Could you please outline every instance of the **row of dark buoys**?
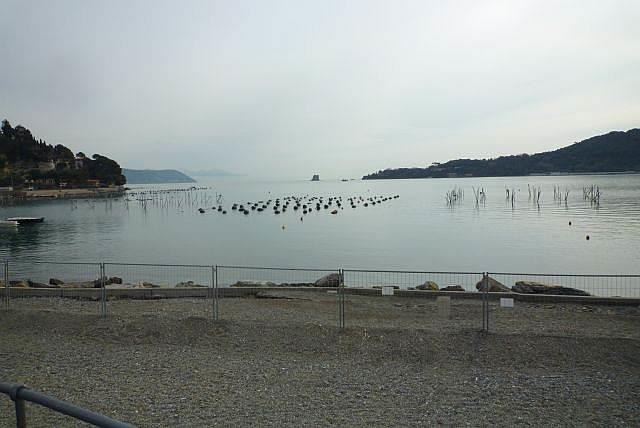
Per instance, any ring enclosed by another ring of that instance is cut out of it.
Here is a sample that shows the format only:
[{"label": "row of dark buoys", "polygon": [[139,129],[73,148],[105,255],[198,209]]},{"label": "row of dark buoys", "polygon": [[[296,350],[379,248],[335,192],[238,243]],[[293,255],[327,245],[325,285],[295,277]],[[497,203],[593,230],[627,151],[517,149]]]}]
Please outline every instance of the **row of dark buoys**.
[{"label": "row of dark buoys", "polygon": [[[361,206],[365,207],[378,205],[391,200],[399,198],[400,195],[363,197],[364,196],[350,197],[345,199],[341,196],[335,196],[329,197],[304,195],[306,196],[289,196],[282,198],[254,201],[249,201],[245,204],[241,203],[234,203],[231,208],[232,211],[236,211],[245,215],[249,215],[251,211],[263,212],[271,206],[273,214],[277,215],[286,213],[289,208],[295,211],[301,211],[304,216],[315,211],[328,210],[332,214],[338,214],[339,210],[344,210],[343,204],[349,203],[352,209]],[[228,213],[221,205],[210,209],[224,214]],[[202,214],[207,211],[203,208],[197,210]]]}]

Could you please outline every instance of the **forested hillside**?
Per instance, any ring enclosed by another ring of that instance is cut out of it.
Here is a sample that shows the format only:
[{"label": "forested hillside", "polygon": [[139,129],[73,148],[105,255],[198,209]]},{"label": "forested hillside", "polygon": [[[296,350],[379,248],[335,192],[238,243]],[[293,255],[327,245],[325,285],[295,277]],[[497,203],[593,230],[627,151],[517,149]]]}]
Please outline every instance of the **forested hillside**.
[{"label": "forested hillside", "polygon": [[68,187],[90,187],[125,184],[126,180],[118,163],[104,155],[94,154],[90,159],[80,152],[75,155],[70,149],[60,144],[54,146],[34,137],[30,130],[20,125],[13,127],[6,118],[2,123],[0,138],[0,185],[6,186],[11,185],[18,188],[24,186],[43,188]]},{"label": "forested hillside", "polygon": [[611,132],[607,134],[593,137],[557,150],[530,155],[526,154],[499,157],[494,159],[484,159],[480,160],[464,159],[453,160],[442,164],[436,163],[424,168],[403,168],[382,170],[364,177],[362,179],[385,179],[418,178],[466,176],[507,176],[560,173],[590,173],[640,171],[640,129],[632,129],[625,132]]}]

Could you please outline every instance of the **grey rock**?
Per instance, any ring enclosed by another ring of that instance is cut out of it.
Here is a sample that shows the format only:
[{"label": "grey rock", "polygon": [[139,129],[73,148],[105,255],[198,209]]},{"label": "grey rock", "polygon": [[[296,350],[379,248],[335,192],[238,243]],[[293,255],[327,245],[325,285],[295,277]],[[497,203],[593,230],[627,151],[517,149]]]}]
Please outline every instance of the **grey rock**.
[{"label": "grey rock", "polygon": [[29,286],[28,281],[18,280],[16,281],[9,281],[9,283],[10,287],[21,288],[28,288]]},{"label": "grey rock", "polygon": [[137,283],[133,288],[160,288],[160,285],[157,285],[149,282],[141,281]]},{"label": "grey rock", "polygon": [[28,280],[27,282],[29,287],[34,288],[57,288],[60,286],[51,285]]},{"label": "grey rock", "polygon": [[340,275],[337,273],[332,273],[327,275],[326,275],[314,282],[314,286],[317,287],[338,287],[340,283]]},{"label": "grey rock", "polygon": [[447,291],[464,292],[465,290],[462,286],[458,285],[450,285],[441,289],[440,291]]},{"label": "grey rock", "polygon": [[440,290],[438,284],[433,281],[426,281],[426,282],[420,285],[416,286],[417,291],[418,290],[422,290],[436,291]]},{"label": "grey rock", "polygon": [[547,284],[531,281],[519,281],[512,287],[512,291],[524,294],[537,294],[560,295],[587,296],[591,295],[583,290],[567,287]]},{"label": "grey rock", "polygon": [[202,287],[206,287],[206,286],[199,284],[196,283],[192,281],[188,281],[184,282],[181,282],[177,283],[175,287],[178,288],[183,288]]},{"label": "grey rock", "polygon": [[267,281],[260,281],[244,280],[240,280],[230,286],[233,287],[275,287],[278,285],[274,283]]},{"label": "grey rock", "polygon": [[[508,287],[491,277],[488,277],[488,292],[509,292],[511,291]],[[476,289],[479,291],[485,291],[482,279],[476,285]]]},{"label": "grey rock", "polygon": [[[94,280],[94,281],[72,282],[68,282],[60,285],[59,287],[62,288],[94,288],[98,287],[99,288],[100,281],[98,280]],[[98,286],[95,286],[97,282]]]}]

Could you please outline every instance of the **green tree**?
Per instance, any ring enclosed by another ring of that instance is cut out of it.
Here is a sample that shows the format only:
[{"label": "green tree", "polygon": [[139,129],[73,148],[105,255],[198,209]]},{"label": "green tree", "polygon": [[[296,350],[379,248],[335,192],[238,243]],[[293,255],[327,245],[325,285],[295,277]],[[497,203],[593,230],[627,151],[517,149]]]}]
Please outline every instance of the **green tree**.
[{"label": "green tree", "polygon": [[13,129],[10,123],[6,118],[2,122],[2,126],[1,128],[3,136],[10,138],[13,136]]}]

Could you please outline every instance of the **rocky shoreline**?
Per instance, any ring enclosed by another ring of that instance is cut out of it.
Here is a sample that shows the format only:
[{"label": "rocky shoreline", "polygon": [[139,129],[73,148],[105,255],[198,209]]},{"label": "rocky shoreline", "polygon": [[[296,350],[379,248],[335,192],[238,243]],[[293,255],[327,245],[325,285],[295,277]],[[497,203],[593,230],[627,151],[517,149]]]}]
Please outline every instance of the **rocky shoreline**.
[{"label": "rocky shoreline", "polygon": [[[9,286],[15,288],[101,288],[103,284],[109,288],[164,288],[168,287],[146,281],[140,281],[133,283],[124,282],[121,277],[106,277],[88,281],[81,281],[65,282],[56,278],[50,278],[47,284],[30,280],[20,280],[10,281]],[[530,281],[517,281],[514,286],[510,288],[491,277],[487,277],[488,293],[508,293],[527,294],[573,296],[591,296],[591,294],[579,289]],[[340,275],[336,273],[330,273],[313,282],[280,283],[269,281],[239,280],[229,286],[233,288],[282,288],[305,287],[334,288],[340,285]],[[441,287],[435,282],[430,280],[406,290],[456,292],[468,292],[463,286],[454,284]],[[199,288],[210,287],[190,280],[177,282],[172,288]],[[481,280],[476,285],[476,290],[480,292],[485,291],[485,286]],[[369,287],[358,287],[379,289],[383,286],[373,285]],[[4,282],[0,280],[0,287],[4,287]],[[393,286],[394,289],[399,290],[400,286]]]}]

